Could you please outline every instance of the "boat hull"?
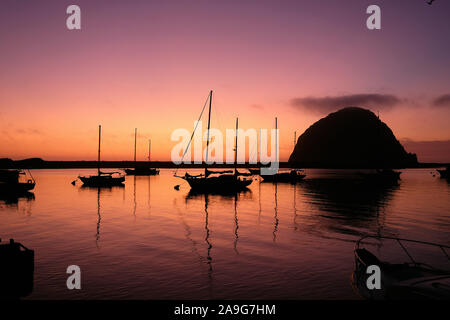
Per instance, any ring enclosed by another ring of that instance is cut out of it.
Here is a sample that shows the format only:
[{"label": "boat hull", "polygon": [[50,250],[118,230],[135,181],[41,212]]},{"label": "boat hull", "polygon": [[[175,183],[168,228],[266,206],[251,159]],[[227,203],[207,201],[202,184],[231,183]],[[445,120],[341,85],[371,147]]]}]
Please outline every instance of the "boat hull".
[{"label": "boat hull", "polygon": [[93,187],[102,187],[117,186],[122,185],[126,178],[122,176],[118,177],[104,176],[81,176],[78,178],[82,181],[83,185]]},{"label": "boat hull", "polygon": [[28,182],[21,183],[23,182],[11,183],[0,183],[0,191],[1,193],[10,194],[19,194],[26,193],[31,190],[33,190],[35,186],[35,182],[28,181]]},{"label": "boat hull", "polygon": [[240,179],[233,175],[223,175],[216,177],[186,177],[184,178],[189,184],[191,188],[196,191],[209,192],[213,193],[220,192],[234,192],[244,190],[252,183],[252,179]]},{"label": "boat hull", "polygon": [[124,170],[127,175],[143,176],[158,175],[160,171],[158,169],[152,168],[135,168],[133,169],[126,169]]},{"label": "boat hull", "polygon": [[0,265],[0,299],[18,299],[29,295],[33,291],[34,273],[34,251],[27,248],[20,244],[10,240],[10,242],[5,244],[0,244],[0,259],[2,262]]},{"label": "boat hull", "polygon": [[[355,269],[351,277],[353,289],[363,298],[374,300],[423,299],[446,299],[450,298],[450,270],[441,269],[418,261],[412,257],[401,241],[409,243],[419,243],[422,245],[428,245],[430,249],[439,249],[443,251],[444,255],[448,258],[446,250],[450,248],[442,245],[398,238],[380,237],[369,236],[360,238],[354,251],[355,265]],[[381,261],[372,253],[368,250],[360,247],[361,240],[366,238],[383,239],[387,239],[398,242],[403,249],[409,256],[412,262],[394,263],[390,263],[386,261]],[[380,289],[369,289],[367,283],[372,276],[372,272],[367,272],[368,266],[378,266],[381,272],[380,276]]]},{"label": "boat hull", "polygon": [[272,182],[291,183],[295,183],[302,180],[307,176],[304,174],[289,172],[280,172],[282,173],[277,173],[273,175],[261,175],[262,178],[264,182]]}]

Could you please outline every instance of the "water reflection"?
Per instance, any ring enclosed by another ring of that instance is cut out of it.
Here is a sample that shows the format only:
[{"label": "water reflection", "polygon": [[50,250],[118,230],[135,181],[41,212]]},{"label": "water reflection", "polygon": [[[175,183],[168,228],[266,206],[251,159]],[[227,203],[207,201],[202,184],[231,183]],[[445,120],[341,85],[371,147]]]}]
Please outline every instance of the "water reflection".
[{"label": "water reflection", "polygon": [[[252,191],[247,188],[239,192],[229,193],[203,193],[190,190],[185,199],[186,203],[192,200],[204,200],[205,225],[205,229],[206,235],[205,239],[208,249],[207,253],[208,261],[212,262],[211,254],[212,245],[210,242],[210,231],[208,225],[208,220],[209,216],[208,207],[212,199],[216,200],[216,198],[219,202],[228,201],[233,201],[234,215],[234,234],[233,249],[237,255],[239,252],[237,246],[239,238],[239,230],[238,205],[238,201],[245,199],[246,200],[252,200]],[[210,262],[209,264],[212,271],[212,265]]]},{"label": "water reflection", "polygon": [[35,200],[35,196],[34,193],[30,192],[25,192],[23,193],[18,193],[20,194],[14,193],[5,193],[7,194],[0,193],[0,203],[4,203],[6,205],[17,205],[20,199],[23,199],[27,201],[27,202]]},{"label": "water reflection", "polygon": [[348,283],[349,272],[353,267],[352,251],[358,235],[367,233],[398,236],[448,244],[449,208],[449,187],[446,181],[431,177],[428,172],[412,171],[405,172],[400,186],[383,186],[376,188],[353,181],[340,181],[332,174],[309,174],[308,179],[297,184],[265,184],[253,183],[247,192],[235,194],[197,194],[184,189],[177,191],[172,188],[176,181],[168,169],[159,176],[129,178],[123,188],[82,188],[68,184],[74,172],[56,171],[37,171],[39,182],[36,191],[36,200],[27,201],[21,197],[18,201],[19,210],[32,205],[33,217],[17,214],[17,210],[0,202],[0,233],[4,238],[14,237],[42,253],[36,256],[36,288],[30,297],[34,299],[74,298],[74,292],[64,287],[66,262],[74,258],[77,265],[86,265],[86,280],[90,284],[76,296],[83,299],[180,299],[184,298],[201,299],[340,299],[355,298],[354,293]]},{"label": "water reflection", "polygon": [[274,211],[274,224],[273,237],[273,241],[275,244],[277,234],[279,221],[278,218],[278,202],[277,198],[278,198],[277,194],[277,190],[278,186],[276,182],[274,185],[275,190],[274,191],[275,199],[274,204],[275,202]]},{"label": "water reflection", "polygon": [[93,187],[84,185],[79,188],[79,189],[84,192],[92,192],[90,193],[96,192],[97,196],[97,215],[96,234],[95,238],[96,240],[96,244],[98,248],[98,243],[100,239],[101,215],[101,193],[106,193],[104,192],[112,193],[114,189],[115,190],[125,190],[125,186],[123,185],[114,186],[106,187]]},{"label": "water reflection", "polygon": [[399,187],[398,185],[379,185],[375,186],[363,182],[359,180],[345,179],[313,179],[304,181],[298,186],[302,193],[307,198],[306,202],[317,209],[317,213],[312,217],[315,221],[314,226],[322,230],[335,232],[341,234],[358,236],[369,231],[375,234],[380,234],[385,226],[385,210],[389,203],[393,198],[396,191]]}]

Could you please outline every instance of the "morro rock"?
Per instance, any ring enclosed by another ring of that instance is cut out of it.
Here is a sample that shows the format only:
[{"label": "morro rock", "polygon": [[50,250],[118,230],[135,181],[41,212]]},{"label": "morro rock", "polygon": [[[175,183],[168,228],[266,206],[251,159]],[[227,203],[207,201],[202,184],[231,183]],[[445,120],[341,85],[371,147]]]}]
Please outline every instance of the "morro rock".
[{"label": "morro rock", "polygon": [[369,110],[357,107],[348,107],[332,113],[313,124],[300,136],[294,150],[289,159],[289,163],[294,167],[361,168],[397,168],[413,166],[417,165],[417,158],[415,154],[407,153],[388,126],[380,120],[374,113]]}]

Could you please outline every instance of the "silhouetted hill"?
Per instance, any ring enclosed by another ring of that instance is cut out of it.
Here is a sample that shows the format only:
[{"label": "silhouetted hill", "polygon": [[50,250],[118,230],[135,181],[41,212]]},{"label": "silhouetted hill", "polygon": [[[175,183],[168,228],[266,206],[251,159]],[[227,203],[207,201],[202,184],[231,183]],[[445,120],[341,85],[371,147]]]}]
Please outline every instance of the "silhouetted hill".
[{"label": "silhouetted hill", "polygon": [[418,165],[416,155],[407,153],[388,126],[384,123],[370,110],[356,107],[348,107],[332,113],[313,124],[300,136],[294,150],[289,159],[289,163],[293,166],[308,167],[353,168],[390,168],[413,167]]}]

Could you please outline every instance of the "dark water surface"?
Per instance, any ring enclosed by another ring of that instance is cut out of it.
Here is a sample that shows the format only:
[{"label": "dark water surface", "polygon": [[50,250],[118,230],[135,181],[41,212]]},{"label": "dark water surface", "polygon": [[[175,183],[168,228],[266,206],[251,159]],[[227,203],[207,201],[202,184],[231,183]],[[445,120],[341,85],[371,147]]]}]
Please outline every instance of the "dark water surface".
[{"label": "dark water surface", "polygon": [[[339,179],[343,171],[307,170],[308,179],[297,185],[253,183],[248,191],[237,196],[203,195],[189,194],[189,187],[184,183],[178,192],[172,187],[183,181],[172,177],[173,170],[161,170],[161,176],[143,177],[127,177],[125,187],[99,190],[70,185],[78,174],[94,174],[95,170],[33,170],[37,184],[33,198],[0,200],[0,236],[4,241],[12,237],[35,251],[35,273],[34,290],[28,299],[319,299],[358,299],[349,282],[354,264],[353,255],[354,241],[366,233],[409,238],[450,245],[450,185],[445,181],[432,176],[429,169],[403,170],[400,186],[370,189],[345,179]],[[70,265],[79,265],[82,273],[82,290],[68,290],[66,286],[66,268]]]}]

